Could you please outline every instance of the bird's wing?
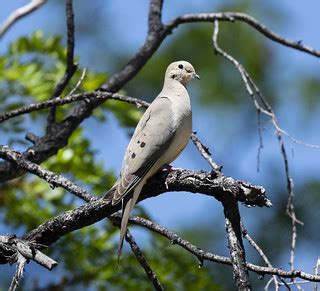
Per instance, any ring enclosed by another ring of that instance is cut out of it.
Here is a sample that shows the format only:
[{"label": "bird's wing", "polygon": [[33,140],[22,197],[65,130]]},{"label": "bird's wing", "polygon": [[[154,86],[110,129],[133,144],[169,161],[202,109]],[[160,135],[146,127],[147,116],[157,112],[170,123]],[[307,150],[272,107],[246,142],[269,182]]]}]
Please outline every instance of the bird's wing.
[{"label": "bird's wing", "polygon": [[112,203],[116,204],[138,184],[158,161],[163,154],[170,145],[175,135],[175,131],[173,119],[172,104],[170,98],[163,96],[158,96],[148,108],[140,120],[129,144],[124,158],[120,177],[114,188],[113,200]]}]

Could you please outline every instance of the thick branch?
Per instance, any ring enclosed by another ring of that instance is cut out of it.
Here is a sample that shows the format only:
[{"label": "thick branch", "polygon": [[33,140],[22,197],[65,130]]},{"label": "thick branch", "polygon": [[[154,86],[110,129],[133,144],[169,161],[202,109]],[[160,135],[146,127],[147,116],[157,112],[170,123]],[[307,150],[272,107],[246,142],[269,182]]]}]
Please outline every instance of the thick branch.
[{"label": "thick branch", "polygon": [[[245,181],[237,180],[220,174],[210,173],[202,171],[197,172],[186,170],[177,170],[172,172],[163,171],[158,173],[152,177],[143,189],[142,196],[145,200],[144,193],[148,193],[147,196],[152,197],[168,191],[187,191],[193,193],[200,193],[214,197],[220,201],[224,201],[226,195],[234,198],[248,206],[270,207],[272,205],[270,201],[265,195],[265,188],[253,185]],[[6,146],[0,146],[0,157],[8,160],[16,164],[20,167],[34,174],[47,181],[51,186],[55,187],[59,186],[76,195],[80,198],[86,201],[94,200],[94,196],[60,175],[41,168],[40,166],[25,159],[21,153],[12,150]]]},{"label": "thick branch", "polygon": [[[242,181],[236,181],[231,178],[222,176],[214,177],[211,173],[201,172],[196,172],[184,170],[183,171],[161,172],[149,179],[140,196],[139,201],[162,194],[169,191],[186,191],[194,193],[200,193],[214,197],[219,200],[223,200],[230,196],[234,196],[241,201],[245,198],[245,203],[252,204],[252,201],[246,199],[248,192],[257,193],[258,189],[263,190],[263,188],[251,185]],[[50,245],[66,234],[97,222],[121,209],[121,204],[112,206],[110,202],[100,199],[94,200],[73,210],[61,214],[45,222],[41,225],[24,236],[23,239],[32,241],[39,244]]]}]

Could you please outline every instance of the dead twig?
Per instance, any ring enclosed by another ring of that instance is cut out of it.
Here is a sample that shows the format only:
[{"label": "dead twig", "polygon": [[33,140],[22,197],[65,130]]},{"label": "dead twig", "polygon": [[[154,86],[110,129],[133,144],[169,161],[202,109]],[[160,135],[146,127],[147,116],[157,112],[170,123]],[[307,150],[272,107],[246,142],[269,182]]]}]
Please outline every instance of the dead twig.
[{"label": "dead twig", "polygon": [[17,9],[9,15],[9,17],[4,21],[0,27],[0,38],[2,38],[9,28],[20,19],[25,16],[31,13],[40,7],[48,1],[46,0],[32,0],[27,4]]},{"label": "dead twig", "polygon": [[127,232],[125,236],[126,241],[130,244],[131,249],[142,267],[144,270],[151,283],[152,283],[155,290],[164,290],[164,289],[161,283],[154,272],[137,244],[128,229]]}]

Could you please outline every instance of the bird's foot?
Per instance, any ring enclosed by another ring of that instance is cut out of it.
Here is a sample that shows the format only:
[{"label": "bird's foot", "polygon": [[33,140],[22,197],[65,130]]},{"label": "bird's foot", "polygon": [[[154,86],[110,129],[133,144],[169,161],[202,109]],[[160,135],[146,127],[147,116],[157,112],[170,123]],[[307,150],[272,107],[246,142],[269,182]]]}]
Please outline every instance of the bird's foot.
[{"label": "bird's foot", "polygon": [[176,168],[168,164],[167,164],[163,166],[163,169],[167,170],[169,172],[177,171],[181,171],[184,169],[180,168]]}]

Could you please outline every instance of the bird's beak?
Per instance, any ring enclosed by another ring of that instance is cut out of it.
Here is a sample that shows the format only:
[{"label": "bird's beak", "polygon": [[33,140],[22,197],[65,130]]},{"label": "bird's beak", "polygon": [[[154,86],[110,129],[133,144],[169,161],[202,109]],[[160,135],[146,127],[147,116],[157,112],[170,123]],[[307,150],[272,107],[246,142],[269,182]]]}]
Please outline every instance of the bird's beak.
[{"label": "bird's beak", "polygon": [[194,78],[196,78],[200,80],[200,76],[199,75],[195,73],[194,76]]}]

